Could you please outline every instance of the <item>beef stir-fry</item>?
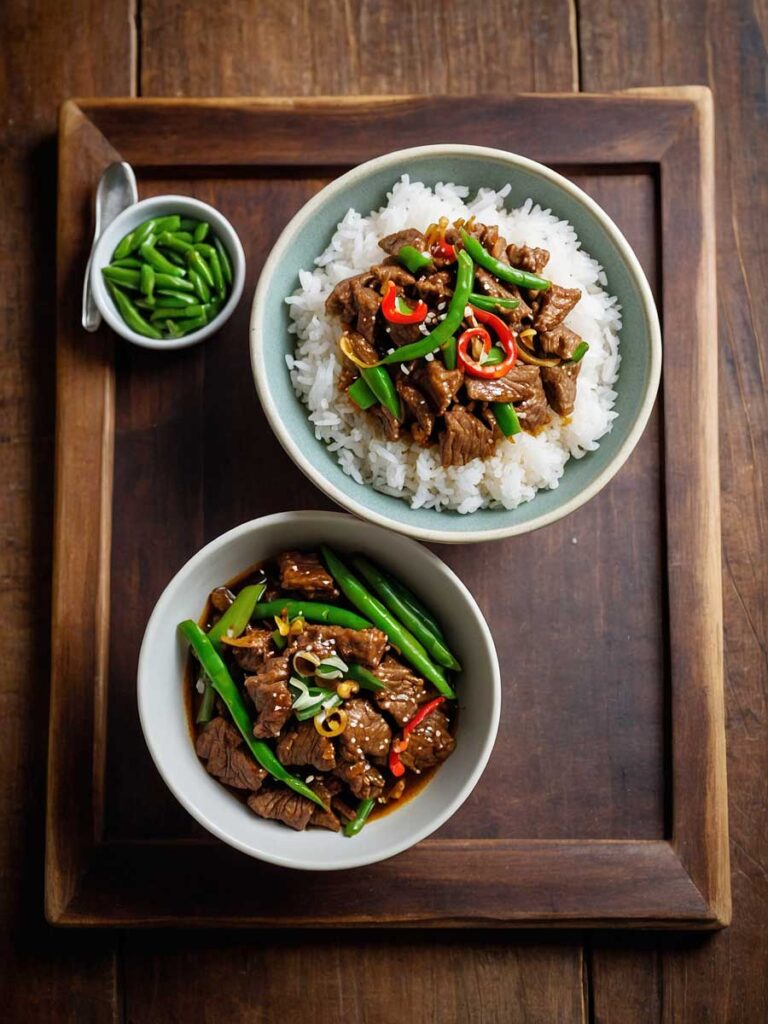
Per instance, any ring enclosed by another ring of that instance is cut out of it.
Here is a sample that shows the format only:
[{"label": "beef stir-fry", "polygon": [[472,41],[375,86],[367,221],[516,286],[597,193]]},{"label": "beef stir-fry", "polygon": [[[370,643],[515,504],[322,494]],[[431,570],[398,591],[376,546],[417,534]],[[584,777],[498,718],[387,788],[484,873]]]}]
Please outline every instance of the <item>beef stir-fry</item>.
[{"label": "beef stir-fry", "polygon": [[178,627],[191,645],[193,671],[189,680],[196,696],[196,752],[210,774],[243,797],[254,813],[301,831],[311,825],[355,836],[376,807],[404,800],[454,750],[455,698],[449,673],[460,668],[434,618],[402,584],[362,555],[352,557],[349,568],[333,551],[323,546],[320,552],[284,551],[236,585],[217,587],[211,594],[201,627],[189,620]]},{"label": "beef stir-fry", "polygon": [[387,256],[363,273],[339,282],[326,301],[326,312],[340,319],[345,329],[340,340],[343,367],[338,384],[389,441],[409,435],[421,446],[438,445],[443,467],[458,466],[492,454],[502,437],[511,437],[523,430],[536,435],[556,415],[566,418],[573,413],[580,365],[589,346],[563,322],[581,297],[581,290],[562,287],[541,276],[550,257],[546,249],[508,245],[495,226],[443,219],[425,232],[410,228],[385,237],[378,243]]}]

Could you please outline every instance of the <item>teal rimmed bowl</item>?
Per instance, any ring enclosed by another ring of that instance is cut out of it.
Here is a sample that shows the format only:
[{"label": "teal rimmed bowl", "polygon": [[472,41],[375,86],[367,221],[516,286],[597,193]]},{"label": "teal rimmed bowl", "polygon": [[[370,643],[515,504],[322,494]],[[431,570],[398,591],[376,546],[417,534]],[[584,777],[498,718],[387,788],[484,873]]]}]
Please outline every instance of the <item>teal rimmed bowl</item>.
[{"label": "teal rimmed bowl", "polygon": [[[252,369],[259,397],[271,426],[284,449],[306,476],[338,504],[367,520],[423,540],[441,543],[483,542],[523,533],[548,525],[578,508],[601,490],[625,462],[641,436],[656,397],[661,372],[661,338],[657,312],[646,277],[626,239],[605,212],[579,188],[549,168],[521,156],[490,148],[447,144],[396,151],[364,163],[329,184],[303,206],[284,229],[265,264],[253,300],[250,327]],[[585,250],[604,266],[610,294],[616,295],[622,308],[621,361],[615,408],[619,415],[597,449],[578,460],[570,458],[557,488],[539,491],[532,500],[513,510],[485,509],[468,514],[411,508],[407,501],[383,494],[348,477],[323,442],[316,438],[306,409],[293,392],[284,357],[293,350],[295,336],[288,333],[289,319],[285,298],[297,289],[300,269],[310,269],[350,207],[365,215],[383,205],[394,182],[404,173],[431,185],[446,181],[468,186],[472,192],[483,186],[499,189],[509,181],[513,187],[507,202],[512,207],[530,197],[573,225]]]}]

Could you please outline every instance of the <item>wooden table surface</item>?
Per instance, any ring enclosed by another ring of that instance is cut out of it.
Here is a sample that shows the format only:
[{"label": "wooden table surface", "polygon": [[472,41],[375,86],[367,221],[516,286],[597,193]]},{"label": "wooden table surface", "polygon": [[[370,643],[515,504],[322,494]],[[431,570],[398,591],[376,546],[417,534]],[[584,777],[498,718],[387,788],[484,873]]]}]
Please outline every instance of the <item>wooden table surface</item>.
[{"label": "wooden table surface", "polygon": [[[768,145],[764,38],[768,25],[766,5],[742,0],[627,4],[618,0],[491,0],[481,5],[459,0],[264,0],[254,2],[184,0],[7,0],[0,8],[0,37],[4,40],[2,186],[4,231],[0,293],[4,327],[0,349],[2,616],[7,647],[0,683],[0,922],[0,1003],[5,1021],[20,1022],[314,1021],[388,1024],[395,1021],[476,1022],[759,1022],[768,1020],[768,694],[765,471],[768,466],[768,405],[765,332],[758,305],[768,270],[765,221]],[[712,324],[712,358],[719,357],[722,495],[726,681],[734,924],[715,936],[590,933],[284,933],[64,932],[46,927],[42,916],[44,792],[50,647],[48,638],[54,412],[54,249],[57,105],[72,95],[221,96],[604,90],[687,83],[710,85],[716,105],[719,325]]]}]

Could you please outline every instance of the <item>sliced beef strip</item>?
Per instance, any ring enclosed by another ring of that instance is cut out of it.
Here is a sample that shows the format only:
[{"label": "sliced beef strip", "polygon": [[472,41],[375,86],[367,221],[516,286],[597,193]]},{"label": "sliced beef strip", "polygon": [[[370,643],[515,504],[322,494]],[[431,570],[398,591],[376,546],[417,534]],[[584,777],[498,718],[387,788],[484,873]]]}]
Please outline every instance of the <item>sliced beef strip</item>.
[{"label": "sliced beef strip", "polygon": [[447,370],[437,358],[426,363],[412,373],[413,383],[417,384],[430,401],[434,410],[438,415],[442,415],[448,408],[456,396],[463,382],[464,376],[461,370]]},{"label": "sliced beef strip", "polygon": [[196,751],[199,757],[206,761],[206,770],[220,781],[232,787],[255,792],[259,790],[267,774],[256,762],[243,744],[243,739],[236,727],[222,717],[217,717],[207,724],[198,735],[196,742]]},{"label": "sliced beef strip", "polygon": [[[516,405],[516,410],[521,427],[528,432],[535,434],[550,421],[551,417],[541,379],[541,374],[537,373],[532,391],[520,404]],[[538,371],[538,367],[531,368]]]},{"label": "sliced beef strip", "polygon": [[377,405],[370,409],[370,414],[382,434],[387,441],[395,441],[399,440],[401,434],[401,430],[399,422],[385,406]]},{"label": "sliced beef strip", "polygon": [[514,267],[537,275],[541,274],[549,259],[550,254],[546,249],[530,247],[526,245],[518,246],[512,244],[507,247],[506,253],[509,263]]},{"label": "sliced beef strip", "polygon": [[374,693],[374,699],[379,707],[393,717],[399,726],[404,726],[415,714],[420,704],[424,703],[430,696],[423,679],[414,673],[412,669],[388,655],[382,662],[376,671],[376,676],[387,684],[387,689]]},{"label": "sliced beef strip", "polygon": [[371,266],[369,273],[371,277],[370,285],[377,288],[383,297],[386,286],[391,282],[398,286],[400,291],[415,286],[416,278],[404,267],[397,263],[388,262]]},{"label": "sliced beef strip", "polygon": [[247,802],[250,809],[260,817],[280,821],[297,831],[302,831],[307,827],[314,813],[314,809],[322,810],[310,800],[285,787],[270,786],[263,788],[257,793],[249,797]]},{"label": "sliced beef strip", "polygon": [[539,368],[518,361],[505,376],[496,380],[484,380],[467,375],[465,382],[467,394],[471,400],[484,401],[519,402],[534,396],[541,387]]},{"label": "sliced beef strip", "polygon": [[390,255],[396,256],[404,245],[409,245],[420,251],[424,251],[426,247],[426,242],[423,233],[413,228],[408,228],[386,236],[380,240],[379,245],[384,251]]},{"label": "sliced beef strip", "polygon": [[284,766],[298,765],[302,766],[310,765],[320,771],[327,772],[336,767],[336,758],[333,744],[329,738],[320,735],[315,728],[313,721],[298,722],[293,726],[283,731],[278,741],[276,749],[277,757]]},{"label": "sliced beef strip", "polygon": [[316,553],[291,550],[280,553],[277,560],[279,568],[281,585],[284,590],[298,592],[309,598],[321,596],[338,597],[339,593],[331,576]]},{"label": "sliced beef strip", "polygon": [[291,714],[292,700],[287,684],[290,674],[290,665],[288,657],[284,655],[270,657],[261,665],[255,674],[245,679],[245,688],[257,712],[253,733],[256,738],[270,738],[278,735]]},{"label": "sliced beef strip", "polygon": [[495,433],[463,406],[457,404],[445,414],[445,428],[439,437],[441,461],[443,468],[464,465],[479,457],[485,458],[491,455],[496,445]]},{"label": "sliced beef strip", "polygon": [[396,381],[396,387],[408,411],[415,421],[411,426],[411,433],[414,439],[421,445],[425,446],[430,443],[430,437],[435,425],[435,417],[424,395],[419,388],[411,384],[407,375],[401,374]]},{"label": "sliced beef strip", "polygon": [[549,288],[537,293],[532,301],[534,310],[534,326],[540,334],[552,331],[556,326],[560,324],[581,298],[581,290],[577,288],[571,289],[565,288],[552,283]]},{"label": "sliced beef strip", "polygon": [[227,650],[231,651],[236,664],[245,672],[255,672],[260,668],[266,658],[273,650],[272,632],[267,629],[255,629],[249,628],[245,635],[249,642],[247,647],[226,646]]},{"label": "sliced beef strip", "polygon": [[386,323],[379,338],[381,344],[383,344],[386,350],[393,348],[399,348],[403,346],[419,340],[424,336],[419,324],[404,324]]},{"label": "sliced beef strip", "polygon": [[363,336],[369,343],[373,344],[376,319],[382,297],[377,291],[357,281],[352,287],[352,300],[357,310],[355,324],[357,332]]},{"label": "sliced beef strip", "polygon": [[557,356],[563,359],[571,359],[577,347],[582,341],[581,337],[561,322],[550,331],[538,334],[538,341],[543,351],[548,354]]},{"label": "sliced beef strip", "polygon": [[346,822],[353,820],[356,816],[357,812],[355,808],[350,807],[348,803],[340,796],[333,796],[331,800],[331,806],[333,811],[342,819]]},{"label": "sliced beef strip", "polygon": [[347,715],[347,726],[339,738],[340,750],[343,757],[348,760],[355,759],[363,755],[378,757],[384,757],[388,754],[392,736],[391,728],[383,717],[365,697],[355,697],[344,702],[344,709]]},{"label": "sliced beef strip", "polygon": [[349,330],[344,333],[355,356],[363,362],[367,364],[376,362],[380,357],[373,343],[358,332]]},{"label": "sliced beef strip", "polygon": [[420,298],[428,302],[430,306],[436,309],[443,302],[448,305],[453,294],[453,276],[449,270],[429,272],[416,280],[415,288]]},{"label": "sliced beef strip", "polygon": [[334,625],[314,624],[307,624],[285,653],[291,658],[297,650],[310,650],[322,657],[337,654],[345,661],[351,661],[371,669],[376,669],[381,660],[388,642],[386,634],[375,627],[357,630]]},{"label": "sliced beef strip", "polygon": [[368,285],[371,280],[370,273],[367,271],[361,274],[344,279],[335,286],[326,300],[325,307],[327,315],[340,317],[344,322],[350,324],[355,321],[357,314],[357,306],[353,296],[354,285]]},{"label": "sliced beef strip", "polygon": [[533,312],[520,291],[516,286],[500,283],[497,278],[484,268],[476,266],[475,277],[479,292],[496,298],[517,299],[519,304],[516,308],[509,310],[498,309],[495,313],[518,329],[532,320]]},{"label": "sliced beef strip", "polygon": [[555,412],[562,416],[569,416],[573,413],[577,388],[577,379],[581,366],[581,362],[564,364],[559,366],[542,368],[542,380],[545,393],[549,404]]},{"label": "sliced beef strip", "polygon": [[348,785],[353,795],[358,799],[377,799],[384,790],[385,781],[384,777],[364,756],[341,761],[335,770],[335,775]]},{"label": "sliced beef strip", "polygon": [[347,391],[352,384],[357,380],[360,375],[359,369],[343,358],[342,363],[337,382],[338,389],[341,391]]},{"label": "sliced beef strip", "polygon": [[317,778],[310,784],[313,791],[325,803],[329,810],[325,810],[314,804],[310,821],[311,825],[324,828],[336,832],[340,831],[341,825],[339,819],[333,809],[333,802],[341,787],[341,781],[331,775],[321,778]]},{"label": "sliced beef strip", "polygon": [[403,764],[415,773],[420,774],[445,760],[452,752],[455,746],[455,740],[450,734],[448,720],[439,706],[428,715],[409,733],[407,746],[400,754]]}]

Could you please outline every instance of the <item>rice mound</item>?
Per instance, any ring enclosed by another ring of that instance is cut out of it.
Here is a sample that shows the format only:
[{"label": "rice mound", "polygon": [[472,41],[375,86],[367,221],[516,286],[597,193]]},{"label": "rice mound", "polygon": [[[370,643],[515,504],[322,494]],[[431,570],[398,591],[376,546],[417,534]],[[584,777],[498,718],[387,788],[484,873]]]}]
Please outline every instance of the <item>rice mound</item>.
[{"label": "rice mound", "polygon": [[[583,250],[572,226],[528,199],[518,209],[504,209],[504,201],[512,189],[508,183],[501,190],[481,189],[471,200],[466,186],[438,183],[433,189],[404,175],[388,194],[386,206],[366,216],[350,208],[323,254],[315,260],[316,270],[300,270],[298,291],[286,299],[297,340],[295,352],[286,358],[294,391],[308,409],[316,437],[326,443],[344,471],[359,483],[408,501],[413,508],[453,509],[463,514],[487,507],[513,508],[532,499],[539,488],[556,488],[569,457],[579,458],[598,447],[598,441],[612,427],[619,363],[620,306],[606,289],[607,279],[600,265]],[[580,287],[583,296],[564,322],[590,344],[578,378],[574,413],[566,423],[554,413],[552,421],[537,437],[524,433],[500,442],[493,456],[461,467],[442,468],[437,445],[425,449],[409,439],[391,442],[378,435],[371,421],[336,387],[341,365],[337,348],[341,325],[325,314],[324,303],[333,287],[343,279],[362,272],[385,257],[378,239],[409,226],[424,230],[443,215],[452,220],[474,216],[484,224],[496,224],[508,243],[542,247],[551,252],[545,274],[562,287]]]}]

